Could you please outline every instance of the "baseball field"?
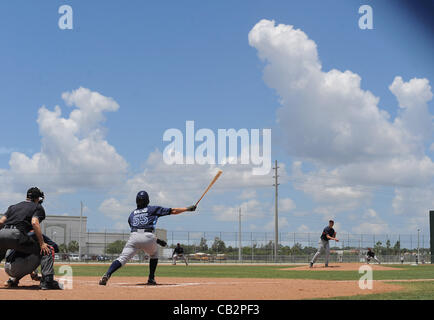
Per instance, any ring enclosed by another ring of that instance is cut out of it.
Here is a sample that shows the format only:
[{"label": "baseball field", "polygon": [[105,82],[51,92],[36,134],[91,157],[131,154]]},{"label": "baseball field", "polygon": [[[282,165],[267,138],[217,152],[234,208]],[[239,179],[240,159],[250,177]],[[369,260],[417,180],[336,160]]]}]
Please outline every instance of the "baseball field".
[{"label": "baseball field", "polygon": [[[18,288],[6,288],[2,286],[0,290],[0,299],[32,299],[65,300],[75,299],[118,300],[281,300],[318,299],[371,299],[380,300],[419,299],[430,300],[434,299],[434,265],[372,265],[373,283],[372,289],[360,289],[359,284],[360,275],[359,268],[363,264],[343,263],[324,268],[320,263],[312,269],[304,265],[202,265],[160,265],[157,270],[157,286],[146,286],[148,264],[127,265],[114,274],[106,286],[99,286],[98,281],[107,268],[107,264],[81,264],[71,265],[73,273],[72,288],[61,291],[46,291],[38,290],[38,282],[34,282],[28,276],[22,279]],[[0,272],[0,280],[4,282],[7,278],[3,268]],[[59,272],[60,265],[56,265],[56,279],[63,277]]]}]

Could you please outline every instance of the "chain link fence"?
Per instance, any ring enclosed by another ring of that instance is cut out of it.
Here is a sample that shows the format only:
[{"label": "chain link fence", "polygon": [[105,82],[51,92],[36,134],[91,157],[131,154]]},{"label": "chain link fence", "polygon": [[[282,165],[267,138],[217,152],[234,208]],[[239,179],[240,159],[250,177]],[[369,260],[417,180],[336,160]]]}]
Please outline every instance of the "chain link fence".
[{"label": "chain link fence", "polygon": [[[174,246],[178,243],[182,246],[190,262],[207,263],[228,263],[232,262],[265,263],[279,262],[284,263],[308,263],[312,256],[317,250],[319,239],[319,233],[279,232],[278,256],[274,258],[274,232],[242,232],[241,236],[236,232],[207,232],[185,231],[169,231],[157,229],[157,237],[167,241],[168,245],[166,248],[159,247],[160,260],[170,261]],[[331,251],[330,262],[362,262],[368,248],[372,248],[381,261],[388,263],[417,263],[430,263],[429,235],[423,234],[338,234],[339,242],[330,241]],[[90,230],[81,234],[73,232],[66,233],[49,231],[47,235],[60,245],[61,251],[57,256],[58,260],[79,261],[98,261],[105,262],[113,260],[118,256],[129,237],[130,233],[128,230]],[[141,262],[146,260],[146,254],[140,253],[133,260],[133,262]]]},{"label": "chain link fence", "polygon": [[[346,247],[359,248],[374,247],[379,241],[384,245],[389,241],[393,247],[399,241],[401,248],[415,249],[419,246],[421,248],[429,248],[429,235],[421,234],[420,235],[414,234],[353,234],[347,233],[338,235],[340,242],[335,244],[339,247]],[[213,242],[217,238],[221,239],[229,246],[237,247],[239,243],[239,232],[203,232],[181,231],[167,231],[167,239],[170,244],[175,244],[180,241],[185,244],[199,244],[201,239],[205,239],[208,244]],[[308,233],[286,232],[281,232],[279,235],[279,244],[286,246],[292,246],[299,244],[304,247],[317,247],[320,235],[320,233]],[[242,246],[262,245],[263,246],[274,241],[274,232],[241,232],[241,238]]]}]

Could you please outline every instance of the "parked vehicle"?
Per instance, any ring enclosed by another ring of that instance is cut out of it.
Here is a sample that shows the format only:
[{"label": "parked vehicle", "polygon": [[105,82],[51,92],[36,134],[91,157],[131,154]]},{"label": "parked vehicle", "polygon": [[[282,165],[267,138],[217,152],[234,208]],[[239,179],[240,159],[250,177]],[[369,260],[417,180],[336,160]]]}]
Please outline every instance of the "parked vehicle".
[{"label": "parked vehicle", "polygon": [[198,252],[199,253],[196,253],[188,255],[190,261],[191,260],[208,261],[212,261],[213,259],[213,258],[210,254]]},{"label": "parked vehicle", "polygon": [[79,261],[80,259],[78,254],[70,254],[69,257],[70,261]]},{"label": "parked vehicle", "polygon": [[105,256],[101,255],[97,257],[97,261],[103,262],[104,261],[110,261],[110,258],[107,256]]},{"label": "parked vehicle", "polygon": [[92,260],[92,257],[86,254],[84,255],[82,255],[82,259],[80,260],[84,261],[88,261]]}]

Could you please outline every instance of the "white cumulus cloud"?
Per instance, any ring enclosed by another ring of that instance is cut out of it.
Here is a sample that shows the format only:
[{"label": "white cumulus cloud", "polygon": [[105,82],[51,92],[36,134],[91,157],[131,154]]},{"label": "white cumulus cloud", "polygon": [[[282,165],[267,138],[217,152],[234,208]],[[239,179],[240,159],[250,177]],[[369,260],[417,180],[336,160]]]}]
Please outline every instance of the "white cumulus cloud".
[{"label": "white cumulus cloud", "polygon": [[285,213],[291,211],[296,208],[296,205],[294,201],[290,198],[286,197],[287,198],[280,198],[279,201],[279,207],[278,207],[280,212],[284,212]]},{"label": "white cumulus cloud", "polygon": [[85,88],[80,88],[71,92],[66,92],[61,95],[66,104],[73,108],[68,117],[62,116],[62,109],[56,105],[52,111],[44,106],[39,109],[37,121],[41,138],[41,147],[40,151],[30,156],[19,152],[13,152],[10,158],[9,169],[0,170],[0,182],[6,183],[10,193],[19,193],[22,197],[29,186],[38,185],[44,190],[52,193],[73,192],[78,188],[106,188],[120,183],[127,172],[127,162],[117,152],[115,148],[106,141],[102,124],[105,120],[104,113],[117,111],[119,106],[114,100]]},{"label": "white cumulus cloud", "polygon": [[[407,82],[397,75],[388,89],[396,96],[399,106],[398,114],[393,120],[389,113],[379,107],[379,99],[370,92],[361,88],[361,76],[349,70],[342,71],[335,69],[323,70],[316,43],[301,30],[289,25],[279,24],[265,19],[258,22],[249,33],[249,44],[257,50],[259,58],[265,63],[263,74],[264,82],[279,94],[281,107],[277,110],[277,122],[281,129],[285,148],[289,155],[298,159],[293,168],[293,177],[294,187],[310,195],[318,206],[313,211],[327,215],[353,211],[370,204],[373,191],[383,186],[402,187],[418,187],[431,185],[434,178],[434,163],[426,153],[433,140],[433,117],[429,110],[428,105],[433,96],[428,79],[411,79]],[[313,164],[313,168],[307,174],[301,170],[301,161]],[[378,229],[385,230],[384,225]]]}]

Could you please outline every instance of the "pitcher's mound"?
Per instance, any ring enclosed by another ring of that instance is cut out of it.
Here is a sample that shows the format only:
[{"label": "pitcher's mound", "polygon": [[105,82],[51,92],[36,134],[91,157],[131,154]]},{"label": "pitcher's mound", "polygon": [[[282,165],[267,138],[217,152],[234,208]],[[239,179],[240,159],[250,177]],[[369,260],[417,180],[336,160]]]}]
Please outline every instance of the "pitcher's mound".
[{"label": "pitcher's mound", "polygon": [[343,263],[331,264],[327,267],[324,266],[324,264],[319,263],[314,265],[311,269],[307,263],[307,265],[291,268],[286,268],[281,270],[301,270],[324,271],[358,271],[361,266],[366,265],[370,267],[374,270],[401,270],[400,268],[396,268],[389,266],[382,265],[376,264],[352,263]]}]

